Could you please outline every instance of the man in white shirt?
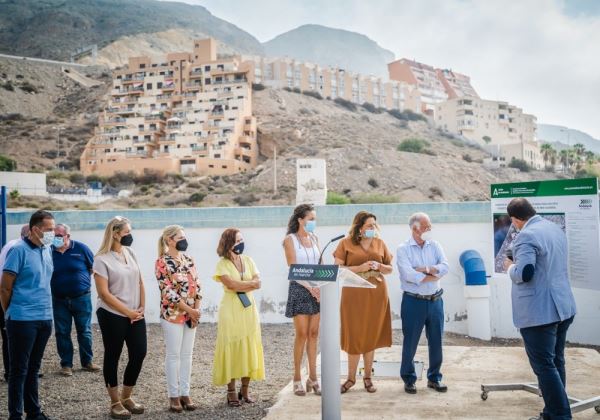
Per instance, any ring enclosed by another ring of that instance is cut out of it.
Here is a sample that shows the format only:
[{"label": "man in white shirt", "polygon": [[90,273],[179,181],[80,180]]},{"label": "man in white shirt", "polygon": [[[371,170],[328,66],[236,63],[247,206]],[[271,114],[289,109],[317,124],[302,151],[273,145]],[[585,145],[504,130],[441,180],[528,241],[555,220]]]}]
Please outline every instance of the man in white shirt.
[{"label": "man in white shirt", "polygon": [[397,261],[403,294],[401,313],[403,336],[402,358],[400,375],[405,384],[405,393],[416,394],[416,375],[414,365],[414,357],[420,337],[425,327],[428,340],[429,360],[429,367],[427,373],[428,380],[427,387],[440,392],[447,392],[447,387],[441,382],[442,376],[440,371],[443,357],[442,352],[442,342],[444,322],[444,313],[442,296],[443,290],[440,286],[440,279],[448,273],[448,264],[441,245],[431,239],[431,222],[429,216],[424,213],[415,213],[409,219],[409,225],[411,229],[411,237],[397,248]]}]

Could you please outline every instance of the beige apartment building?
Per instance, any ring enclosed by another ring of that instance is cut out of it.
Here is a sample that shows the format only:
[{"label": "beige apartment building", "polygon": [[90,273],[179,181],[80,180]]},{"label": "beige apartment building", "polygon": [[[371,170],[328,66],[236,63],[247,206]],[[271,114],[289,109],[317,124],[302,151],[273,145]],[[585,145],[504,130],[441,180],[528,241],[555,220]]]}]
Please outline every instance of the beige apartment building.
[{"label": "beige apartment building", "polygon": [[169,53],[163,62],[153,62],[150,57],[131,57],[125,69],[116,70],[113,74],[113,89],[94,136],[87,144],[80,161],[82,171],[86,176],[93,173],[104,175],[132,171],[141,175],[147,168],[167,173],[192,173],[218,175],[234,174],[253,167],[257,164],[256,120],[252,113],[251,82],[250,67],[239,58],[217,59],[215,39],[195,40],[192,53]]},{"label": "beige apartment building", "polygon": [[402,82],[416,87],[421,94],[422,112],[432,116],[435,111],[435,105],[448,99],[463,97],[473,97],[478,98],[478,94],[470,83],[470,79],[468,76],[445,69],[437,69],[432,66],[404,58],[388,64],[389,79],[392,80]]},{"label": "beige apartment building", "polygon": [[508,163],[513,157],[527,161],[533,168],[540,169],[544,164],[536,137],[536,117],[525,113],[519,108],[506,102],[486,100],[473,97],[463,97],[448,100],[437,104],[434,119],[437,126],[444,130],[461,135],[483,146],[495,156],[505,158]]},{"label": "beige apartment building", "polygon": [[283,58],[246,57],[252,67],[253,81],[272,88],[286,88],[317,92],[323,97],[333,100],[339,97],[360,105],[366,102],[385,109],[410,110],[421,113],[421,95],[416,86],[407,83],[395,81],[385,81],[380,78],[352,73],[339,68],[323,67],[315,64]]}]

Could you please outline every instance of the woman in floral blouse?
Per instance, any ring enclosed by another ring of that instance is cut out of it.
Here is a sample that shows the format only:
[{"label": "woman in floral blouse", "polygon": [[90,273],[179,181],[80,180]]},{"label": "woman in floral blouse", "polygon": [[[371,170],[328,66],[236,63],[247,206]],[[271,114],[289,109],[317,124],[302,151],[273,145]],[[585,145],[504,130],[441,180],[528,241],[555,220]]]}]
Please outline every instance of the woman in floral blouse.
[{"label": "woman in floral blouse", "polygon": [[192,258],[184,253],[188,245],[182,226],[173,225],[165,228],[158,242],[158,257],[155,268],[156,275],[161,293],[161,305],[160,320],[163,331],[166,348],[166,356],[165,365],[170,403],[169,408],[172,412],[192,411],[197,408],[190,399],[190,381],[192,366],[192,357],[196,328],[200,319],[200,304],[201,300],[200,285],[195,264]]}]

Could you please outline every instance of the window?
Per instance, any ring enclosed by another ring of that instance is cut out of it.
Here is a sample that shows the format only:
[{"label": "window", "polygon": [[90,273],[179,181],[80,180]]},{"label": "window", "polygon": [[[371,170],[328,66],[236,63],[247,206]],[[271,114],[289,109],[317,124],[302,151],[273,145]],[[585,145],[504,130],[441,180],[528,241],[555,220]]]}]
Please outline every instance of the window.
[{"label": "window", "polygon": [[139,68],[142,69],[146,67],[147,66],[143,63],[139,65]]},{"label": "window", "polygon": [[161,89],[163,87],[163,83],[161,82],[157,82],[157,89]]},{"label": "window", "polygon": [[139,125],[138,126],[138,130],[140,131],[144,131],[144,126],[145,125],[141,124]]},{"label": "window", "polygon": [[147,83],[146,85],[146,89],[148,90],[152,90],[153,86],[152,88],[152,83]]},{"label": "window", "polygon": [[211,79],[209,78],[205,78],[205,84],[207,85],[211,84]]},{"label": "window", "polygon": [[211,67],[210,65],[206,65],[204,68],[204,69],[206,72],[210,71]]},{"label": "window", "polygon": [[208,164],[209,168],[214,168],[214,165],[210,164],[209,165]]},{"label": "window", "polygon": [[227,169],[227,165],[222,165],[222,169]]}]

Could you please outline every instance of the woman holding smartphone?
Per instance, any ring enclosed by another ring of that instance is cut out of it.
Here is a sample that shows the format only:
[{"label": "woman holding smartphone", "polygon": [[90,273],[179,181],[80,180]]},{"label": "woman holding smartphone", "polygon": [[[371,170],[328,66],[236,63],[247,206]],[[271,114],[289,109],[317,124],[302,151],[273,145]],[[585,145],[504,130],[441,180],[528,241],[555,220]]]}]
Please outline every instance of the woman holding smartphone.
[{"label": "woman holding smartphone", "polygon": [[190,398],[190,382],[192,367],[192,359],[195,336],[200,317],[201,289],[194,260],[184,252],[188,249],[188,244],[183,227],[176,225],[171,225],[164,229],[158,241],[158,258],[155,265],[156,276],[161,294],[161,302],[160,321],[163,332],[166,349],[165,365],[170,403],[169,410],[180,414],[183,410],[192,411],[197,408]]},{"label": "woman holding smartphone", "polygon": [[[242,401],[248,403],[255,402],[248,394],[250,380],[263,380],[265,375],[260,324],[258,313],[252,292],[260,288],[261,284],[258,271],[252,258],[244,254],[244,238],[237,228],[229,228],[222,233],[216,253],[221,257],[215,269],[214,280],[223,284],[224,294],[219,307],[217,339],[216,343],[213,368],[213,384],[219,386],[227,384],[227,402],[230,407],[239,407]],[[236,378],[241,378],[241,390],[236,392]]]}]

